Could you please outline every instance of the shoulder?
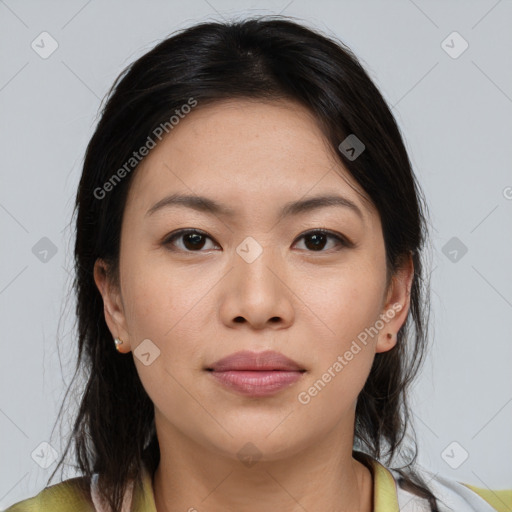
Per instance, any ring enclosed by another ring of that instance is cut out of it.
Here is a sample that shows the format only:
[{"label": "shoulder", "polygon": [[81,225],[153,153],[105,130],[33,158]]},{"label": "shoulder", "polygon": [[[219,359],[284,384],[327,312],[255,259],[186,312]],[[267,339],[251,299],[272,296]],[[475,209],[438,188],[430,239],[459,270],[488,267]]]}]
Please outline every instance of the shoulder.
[{"label": "shoulder", "polygon": [[477,494],[490,504],[491,504],[496,511],[501,512],[512,512],[512,489],[500,490],[492,490],[478,487],[468,484],[462,484],[464,485]]},{"label": "shoulder", "polygon": [[36,495],[22,501],[15,503],[5,510],[5,512],[67,512],[71,510],[74,512],[94,512],[95,510],[90,494],[90,486],[85,477],[75,477],[45,488]]},{"label": "shoulder", "polygon": [[[439,512],[512,512],[512,490],[492,490],[480,488],[425,471],[420,471],[422,476],[437,499],[439,504]],[[400,487],[398,474],[392,470],[390,470],[396,480],[397,496],[400,512],[417,512],[430,510],[425,500]]]}]

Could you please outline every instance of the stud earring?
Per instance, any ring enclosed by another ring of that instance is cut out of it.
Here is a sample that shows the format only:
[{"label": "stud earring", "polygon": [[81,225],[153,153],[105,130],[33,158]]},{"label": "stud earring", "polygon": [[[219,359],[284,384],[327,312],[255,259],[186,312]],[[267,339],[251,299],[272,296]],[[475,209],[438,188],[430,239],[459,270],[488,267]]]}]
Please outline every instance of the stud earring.
[{"label": "stud earring", "polygon": [[392,333],[387,333],[387,337],[388,339],[392,339],[393,335]]},{"label": "stud earring", "polygon": [[117,338],[115,338],[115,341],[114,339],[116,350],[119,352],[120,351],[119,346],[124,343],[123,342],[121,339]]}]

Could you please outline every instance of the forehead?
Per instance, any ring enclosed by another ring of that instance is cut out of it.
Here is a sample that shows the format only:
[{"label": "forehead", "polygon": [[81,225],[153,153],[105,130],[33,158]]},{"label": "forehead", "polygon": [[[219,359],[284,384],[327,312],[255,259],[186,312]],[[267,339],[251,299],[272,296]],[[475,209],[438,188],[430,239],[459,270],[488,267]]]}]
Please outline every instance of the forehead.
[{"label": "forehead", "polygon": [[236,211],[237,207],[255,210],[277,206],[305,197],[339,193],[359,206],[364,215],[373,215],[373,207],[363,190],[334,154],[316,119],[306,108],[292,101],[266,102],[248,99],[222,101],[204,106],[198,105],[191,113],[183,117],[143,160],[137,169],[131,185],[127,206],[146,211],[165,196],[174,193],[212,197],[230,205]]}]

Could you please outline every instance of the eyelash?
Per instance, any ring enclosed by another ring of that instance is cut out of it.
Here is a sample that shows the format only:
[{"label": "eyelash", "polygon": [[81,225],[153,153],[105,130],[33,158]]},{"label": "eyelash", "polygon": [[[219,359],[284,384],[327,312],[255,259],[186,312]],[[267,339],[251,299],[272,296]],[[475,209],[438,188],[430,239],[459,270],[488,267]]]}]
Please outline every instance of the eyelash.
[{"label": "eyelash", "polygon": [[[297,241],[309,235],[316,234],[323,234],[338,241],[338,242],[341,247],[338,251],[342,248],[352,248],[356,246],[355,244],[345,237],[332,231],[321,228],[317,228],[306,232],[300,235]],[[182,229],[172,233],[163,240],[163,245],[170,246],[174,240],[188,234],[199,234],[213,241],[213,239],[204,231],[197,229]],[[207,251],[199,250],[195,251],[184,249],[173,249],[173,251],[181,251],[186,253],[203,252]],[[306,249],[306,252],[315,253],[329,253],[331,250],[323,250],[315,251]]]}]

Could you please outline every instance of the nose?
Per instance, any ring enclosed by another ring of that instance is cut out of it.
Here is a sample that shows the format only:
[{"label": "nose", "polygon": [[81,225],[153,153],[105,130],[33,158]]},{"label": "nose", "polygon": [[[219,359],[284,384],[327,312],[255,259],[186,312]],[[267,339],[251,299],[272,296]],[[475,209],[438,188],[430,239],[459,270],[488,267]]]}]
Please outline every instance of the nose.
[{"label": "nose", "polygon": [[244,324],[254,330],[261,330],[266,328],[277,329],[285,328],[291,325],[294,319],[293,294],[290,285],[287,281],[284,264],[280,264],[270,249],[266,248],[258,258],[250,263],[246,261],[236,253],[233,258],[234,266],[223,281],[222,300],[220,311],[221,319],[227,326],[232,328]]}]

